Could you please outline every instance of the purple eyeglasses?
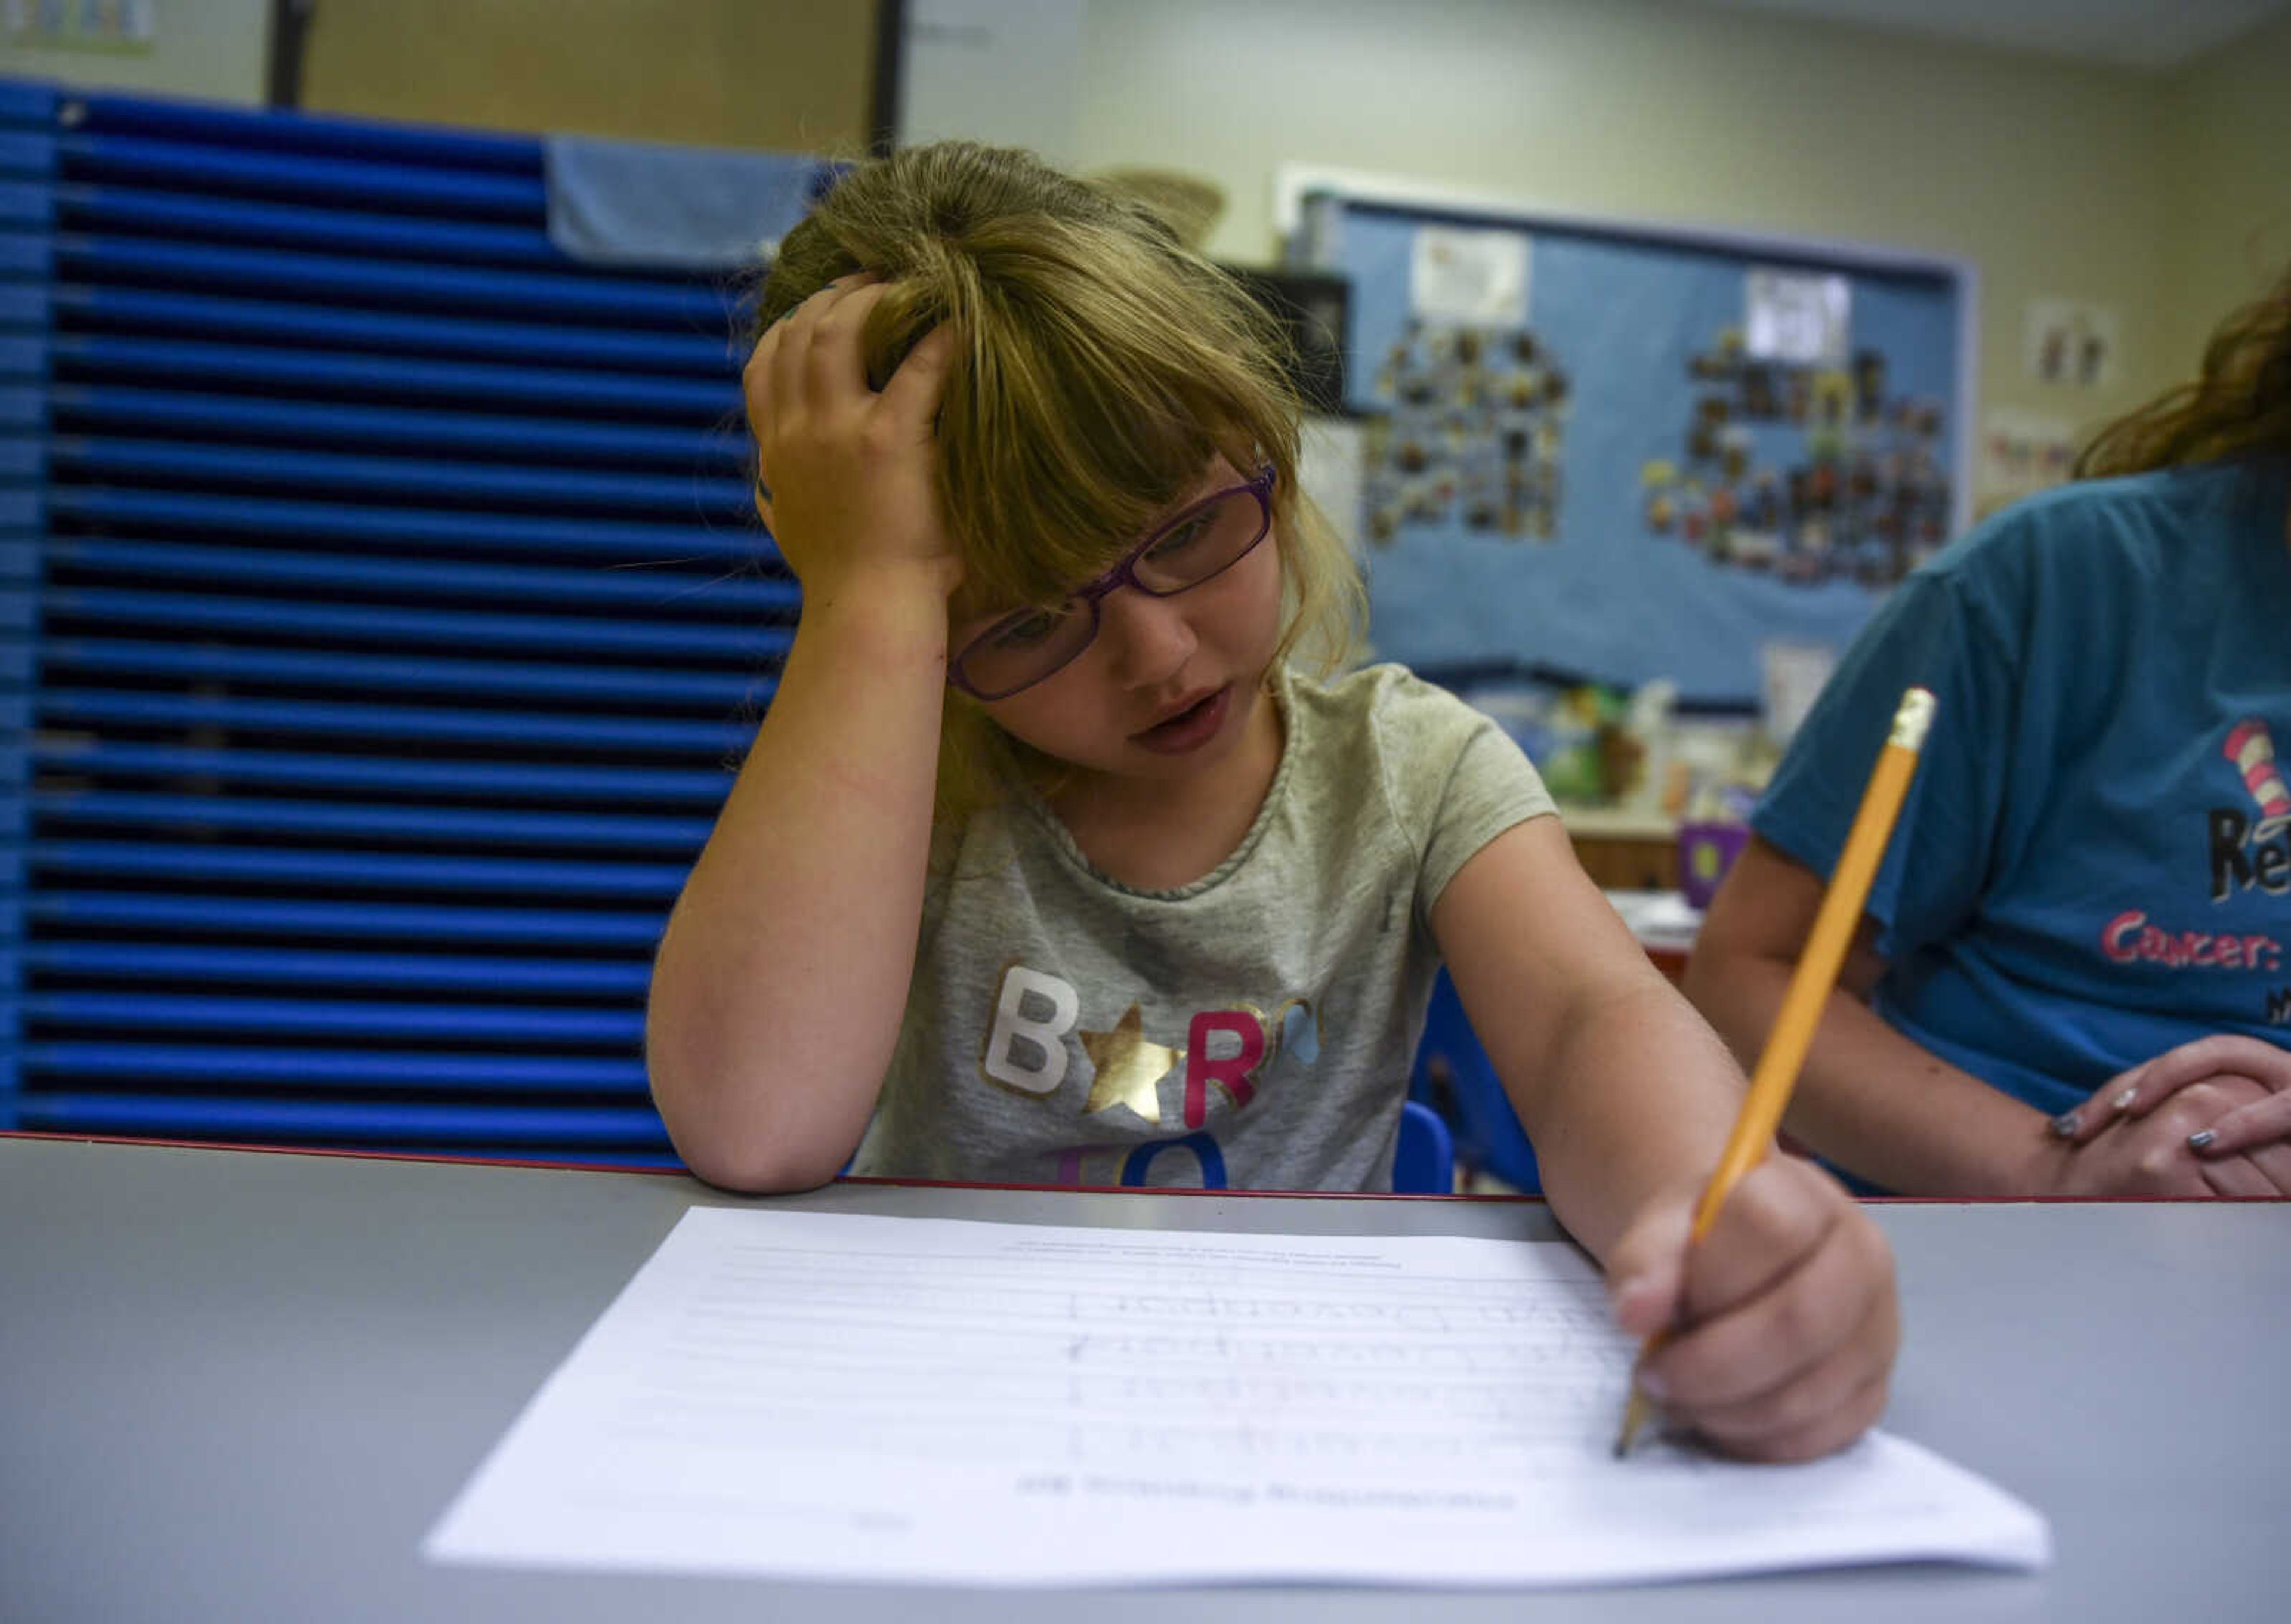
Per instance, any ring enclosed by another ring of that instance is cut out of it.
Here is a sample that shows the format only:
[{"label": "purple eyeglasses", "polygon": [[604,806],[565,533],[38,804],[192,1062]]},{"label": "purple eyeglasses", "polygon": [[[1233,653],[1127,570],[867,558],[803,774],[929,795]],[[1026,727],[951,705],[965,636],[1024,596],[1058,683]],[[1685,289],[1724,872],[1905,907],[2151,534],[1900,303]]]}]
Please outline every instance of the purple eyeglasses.
[{"label": "purple eyeglasses", "polygon": [[1270,534],[1275,469],[1268,462],[1247,481],[1221,490],[1191,505],[1161,526],[1105,573],[1078,589],[1058,607],[1022,609],[1005,615],[966,644],[950,663],[948,680],[953,687],[985,702],[1007,698],[1047,679],[1079,656],[1098,634],[1103,599],[1125,585],[1154,597],[1170,597],[1201,584],[1234,566]]}]

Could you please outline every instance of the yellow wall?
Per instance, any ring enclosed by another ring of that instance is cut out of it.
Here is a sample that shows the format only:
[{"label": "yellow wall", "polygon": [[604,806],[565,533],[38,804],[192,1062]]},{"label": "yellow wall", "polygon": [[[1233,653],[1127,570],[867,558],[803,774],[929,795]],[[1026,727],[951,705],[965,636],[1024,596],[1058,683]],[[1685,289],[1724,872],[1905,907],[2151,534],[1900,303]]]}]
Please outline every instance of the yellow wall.
[{"label": "yellow wall", "polygon": [[[1746,12],[1637,0],[1090,0],[1075,152],[1081,167],[1158,162],[1215,178],[1232,199],[1212,249],[1237,261],[1273,255],[1272,171],[1283,159],[1393,174],[1520,197],[1566,212],[1731,226],[1893,245],[1970,260],[1981,271],[1982,402],[2087,423],[2129,406],[2176,374],[2184,339],[2159,314],[2173,301],[2166,251],[2167,84],[2158,76]],[[2115,387],[2082,392],[2030,380],[2021,358],[2025,301],[2047,295],[2113,306],[2124,321]]]},{"label": "yellow wall", "polygon": [[727,147],[844,154],[864,149],[873,76],[875,0],[321,0],[309,31],[302,100],[306,109],[528,132],[565,132]]},{"label": "yellow wall", "polygon": [[2226,310],[2262,292],[2291,264],[2291,12],[2182,70],[2170,81],[2168,251],[2171,350],[2183,372],[2193,372],[2205,333]]}]

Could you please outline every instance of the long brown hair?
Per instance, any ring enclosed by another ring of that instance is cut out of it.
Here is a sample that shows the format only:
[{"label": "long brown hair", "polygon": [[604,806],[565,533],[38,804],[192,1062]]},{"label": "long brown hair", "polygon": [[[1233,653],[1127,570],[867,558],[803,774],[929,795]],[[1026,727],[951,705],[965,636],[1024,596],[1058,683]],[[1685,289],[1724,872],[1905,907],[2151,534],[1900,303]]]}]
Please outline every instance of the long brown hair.
[{"label": "long brown hair", "polygon": [[[862,337],[870,378],[880,387],[914,343],[942,321],[956,334],[937,425],[939,500],[965,567],[956,615],[1017,604],[1049,604],[1110,564],[1219,456],[1244,474],[1269,462],[1288,611],[1276,662],[1299,652],[1330,671],[1354,654],[1364,618],[1365,592],[1349,551],[1298,486],[1299,403],[1286,381],[1282,329],[1230,276],[1189,249],[1147,208],[1050,168],[1025,152],[952,141],[900,151],[851,169],[783,241],[759,299],[759,332],[837,277],[864,269],[892,282]],[[950,688],[943,718],[936,811],[942,822],[961,817],[1022,784],[1042,789],[1056,768],[996,728],[975,702]]]},{"label": "long brown hair", "polygon": [[2077,478],[2098,478],[2252,455],[2291,463],[2291,266],[2265,296],[2237,310],[2215,330],[2207,346],[2198,378],[2167,392],[2102,430],[2078,458]]}]

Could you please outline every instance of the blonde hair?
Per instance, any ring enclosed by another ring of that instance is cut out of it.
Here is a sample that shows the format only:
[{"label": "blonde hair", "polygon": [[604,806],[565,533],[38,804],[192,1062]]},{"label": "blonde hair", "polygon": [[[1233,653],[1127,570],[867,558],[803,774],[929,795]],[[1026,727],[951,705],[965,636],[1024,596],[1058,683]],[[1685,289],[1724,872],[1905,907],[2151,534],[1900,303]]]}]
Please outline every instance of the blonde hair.
[{"label": "blonde hair", "polygon": [[2101,478],[2250,455],[2291,462],[2291,266],[2266,295],[2232,313],[2210,337],[2197,380],[2177,387],[2102,429],[2078,458],[2075,471],[2078,478]]},{"label": "blonde hair", "polygon": [[[1270,462],[1276,542],[1284,568],[1285,621],[1275,663],[1297,655],[1327,675],[1354,656],[1365,618],[1365,592],[1348,551],[1298,486],[1299,405],[1284,373],[1286,342],[1278,325],[1231,277],[1188,249],[1150,209],[1055,171],[1023,151],[953,141],[904,150],[852,168],[783,241],[757,306],[759,333],[834,278],[864,269],[892,282],[862,337],[869,377],[880,388],[918,340],[943,322],[956,337],[937,423],[939,500],[965,569],[954,606],[959,615],[1009,604],[1052,604],[1117,559],[1220,455],[1242,475]],[[1023,786],[1043,790],[1058,766],[1002,733],[973,699],[949,687],[942,720],[936,817],[950,824]]]}]

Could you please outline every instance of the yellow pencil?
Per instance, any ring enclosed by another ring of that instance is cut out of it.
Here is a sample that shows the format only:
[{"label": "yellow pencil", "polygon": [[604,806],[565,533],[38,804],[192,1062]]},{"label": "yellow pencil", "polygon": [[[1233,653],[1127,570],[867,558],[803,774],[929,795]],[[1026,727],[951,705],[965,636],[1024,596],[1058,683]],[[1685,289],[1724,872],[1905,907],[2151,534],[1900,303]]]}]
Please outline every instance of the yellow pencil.
[{"label": "yellow pencil", "polygon": [[[1903,696],[1881,752],[1716,1169],[1703,1192],[1692,1219],[1690,1244],[1705,1237],[1738,1179],[1762,1159],[1780,1126],[1793,1085],[1838,974],[1916,768],[1936,703],[1929,690],[1912,687]],[[1619,1457],[1627,1453],[1649,1410],[1647,1399],[1634,1381],[1613,1451]],[[1660,1331],[1648,1338],[1640,1353],[1641,1363],[1663,1344]]]}]

